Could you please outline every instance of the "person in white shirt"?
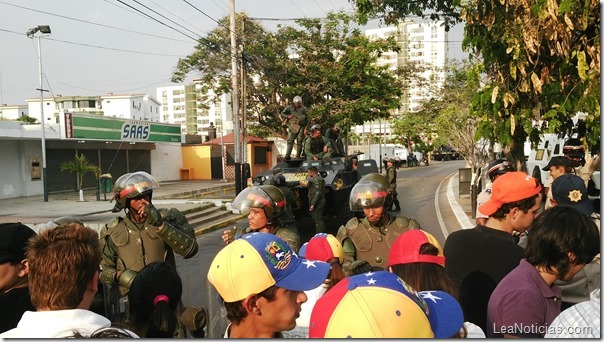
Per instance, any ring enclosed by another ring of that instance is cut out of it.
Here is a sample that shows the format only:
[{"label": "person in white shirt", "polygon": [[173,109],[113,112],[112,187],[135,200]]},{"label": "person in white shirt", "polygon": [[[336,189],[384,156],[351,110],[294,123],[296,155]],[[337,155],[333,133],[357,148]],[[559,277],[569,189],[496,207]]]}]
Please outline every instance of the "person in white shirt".
[{"label": "person in white shirt", "polygon": [[[31,239],[27,249],[27,257],[29,264],[29,284],[31,301],[36,311],[26,311],[15,328],[0,334],[0,338],[45,338],[68,337],[78,334],[88,336],[99,329],[110,326],[111,322],[106,318],[88,310],[98,289],[99,266],[101,259],[101,253],[97,231],[76,223],[69,223],[45,230]],[[128,332],[133,337],[138,337],[135,333]]]}]

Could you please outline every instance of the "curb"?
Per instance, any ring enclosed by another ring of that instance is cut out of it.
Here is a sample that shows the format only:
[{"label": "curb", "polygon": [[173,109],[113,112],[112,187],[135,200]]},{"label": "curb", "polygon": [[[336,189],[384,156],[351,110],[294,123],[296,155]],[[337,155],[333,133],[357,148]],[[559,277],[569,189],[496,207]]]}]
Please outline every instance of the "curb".
[{"label": "curb", "polygon": [[455,215],[460,226],[464,229],[469,229],[475,226],[470,220],[464,211],[455,198],[455,195],[453,191],[453,179],[456,177],[450,177],[447,188],[447,197],[454,214]]}]

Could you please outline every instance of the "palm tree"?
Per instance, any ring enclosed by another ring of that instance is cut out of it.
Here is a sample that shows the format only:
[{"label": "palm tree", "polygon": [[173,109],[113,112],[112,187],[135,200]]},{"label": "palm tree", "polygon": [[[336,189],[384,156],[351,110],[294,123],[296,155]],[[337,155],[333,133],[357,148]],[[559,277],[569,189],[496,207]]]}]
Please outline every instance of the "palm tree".
[{"label": "palm tree", "polygon": [[100,168],[93,164],[88,161],[84,154],[76,154],[73,160],[62,163],[60,167],[60,171],[66,171],[70,173],[76,172],[78,176],[78,183],[77,185],[80,196],[80,201],[84,201],[82,185],[83,183],[83,178],[86,173],[90,172],[94,173],[95,177],[98,178],[100,173]]}]

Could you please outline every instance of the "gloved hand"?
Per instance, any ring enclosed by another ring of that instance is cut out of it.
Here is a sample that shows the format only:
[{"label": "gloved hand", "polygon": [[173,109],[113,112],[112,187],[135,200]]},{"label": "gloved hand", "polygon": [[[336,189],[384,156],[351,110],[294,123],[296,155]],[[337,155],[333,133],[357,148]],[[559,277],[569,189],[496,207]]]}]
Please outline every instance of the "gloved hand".
[{"label": "gloved hand", "polygon": [[373,270],[372,266],[366,261],[364,260],[355,260],[351,265],[351,270],[354,276],[355,275],[361,274],[369,272]]},{"label": "gloved hand", "polygon": [[150,203],[144,207],[144,211],[147,216],[147,223],[149,224],[157,227],[162,225],[163,223],[163,219],[160,212],[159,211],[154,205]]}]

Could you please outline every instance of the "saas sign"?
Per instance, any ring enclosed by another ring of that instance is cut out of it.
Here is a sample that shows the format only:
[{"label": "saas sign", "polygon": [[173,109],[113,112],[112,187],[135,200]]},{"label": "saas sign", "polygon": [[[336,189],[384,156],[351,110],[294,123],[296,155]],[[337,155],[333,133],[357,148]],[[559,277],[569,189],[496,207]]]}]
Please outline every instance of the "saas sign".
[{"label": "saas sign", "polygon": [[73,113],[65,113],[60,118],[61,128],[64,133],[62,139],[85,139],[111,141],[136,142],[151,142],[155,143],[164,142],[174,142],[179,143],[183,142],[180,125],[162,123],[150,121],[121,119],[97,115]]},{"label": "saas sign", "polygon": [[149,139],[150,126],[149,122],[128,120],[123,123],[121,131],[122,133],[121,140],[139,140],[145,141]]}]

